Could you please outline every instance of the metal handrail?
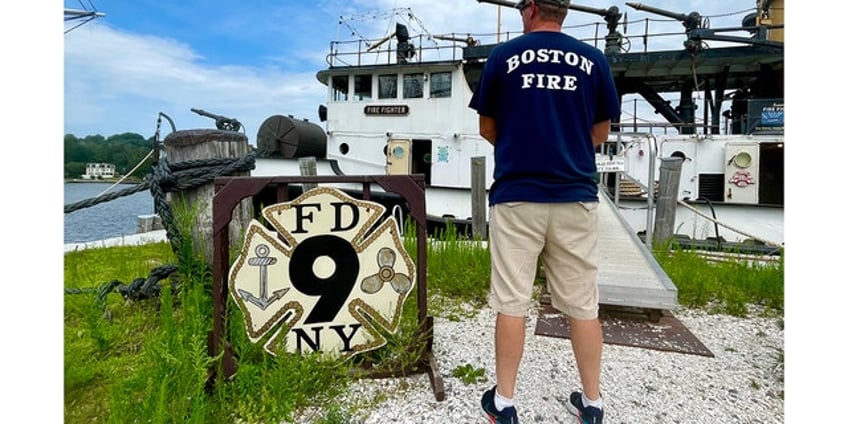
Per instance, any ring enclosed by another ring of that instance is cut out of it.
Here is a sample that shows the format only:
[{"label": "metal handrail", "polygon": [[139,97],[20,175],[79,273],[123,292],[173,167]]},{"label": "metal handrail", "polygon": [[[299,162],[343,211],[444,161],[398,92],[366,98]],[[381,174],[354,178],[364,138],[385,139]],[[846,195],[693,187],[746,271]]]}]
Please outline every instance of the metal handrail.
[{"label": "metal handrail", "polygon": [[[616,132],[616,153],[622,152],[622,136],[628,136],[645,137],[648,141],[648,149],[649,153],[648,160],[648,182],[652,187],[644,186],[626,172],[622,172],[623,175],[646,191],[647,195],[646,228],[646,237],[645,242],[648,249],[652,249],[653,227],[654,191],[653,184],[658,153],[657,139],[655,135],[651,133],[638,133]],[[615,181],[614,198],[614,204],[618,207],[620,198],[620,181],[617,177]]]},{"label": "metal handrail", "polygon": [[647,134],[648,141],[649,159],[648,181],[650,185],[648,191],[647,200],[646,223],[646,238],[645,242],[648,249],[652,250],[653,226],[653,206],[654,194],[653,183],[655,179],[655,168],[657,153],[656,137],[652,134]]},{"label": "metal handrail", "polygon": [[[363,64],[398,64],[396,56],[397,50],[393,41],[388,41],[386,49],[369,50],[371,45],[378,40],[357,40],[353,41],[330,41],[330,52],[327,56],[327,62],[331,67],[340,66],[363,66]],[[459,41],[449,40],[449,46],[424,46],[424,42],[428,39],[423,35],[419,35],[414,38],[418,44],[415,44],[416,53],[412,63],[422,63],[426,54],[436,52],[437,57],[441,50],[450,50],[452,60],[462,59],[462,46]],[[355,64],[344,60],[355,56]],[[354,48],[347,48],[354,44]],[[383,54],[386,58],[382,59]]]},{"label": "metal handrail", "polygon": [[[388,40],[382,39],[361,39],[344,41],[331,41],[327,61],[330,66],[362,66],[367,58],[376,58],[374,64],[382,63],[387,64],[396,63],[396,50],[388,39],[389,48],[370,51],[371,46]],[[687,38],[687,33],[684,28],[663,31],[651,32],[650,23],[678,25],[679,21],[672,19],[645,18],[628,22],[624,27],[623,42],[628,45],[627,51],[649,51],[649,40],[654,40],[672,37],[681,37],[681,47]],[[457,33],[434,35],[419,34],[410,38],[417,41],[414,63],[422,63],[426,53],[450,48],[453,60],[462,59],[462,50],[468,43],[450,38],[457,38]],[[563,31],[597,48],[603,49],[609,35],[604,30],[608,24],[601,21],[585,24],[563,26]],[[521,31],[500,31],[489,33],[463,33],[460,38],[476,41],[477,45],[497,44],[503,40],[507,40],[521,34]],[[425,43],[436,43],[435,39],[451,42],[448,46],[425,46]],[[744,26],[727,29],[743,32]],[[387,59],[384,63],[379,56],[387,53]],[[355,64],[343,59],[356,57]],[[642,28],[634,32],[628,33],[628,28]],[[588,37],[580,37],[578,33],[585,34],[589,33]],[[344,47],[350,45],[357,45],[350,49]]]}]

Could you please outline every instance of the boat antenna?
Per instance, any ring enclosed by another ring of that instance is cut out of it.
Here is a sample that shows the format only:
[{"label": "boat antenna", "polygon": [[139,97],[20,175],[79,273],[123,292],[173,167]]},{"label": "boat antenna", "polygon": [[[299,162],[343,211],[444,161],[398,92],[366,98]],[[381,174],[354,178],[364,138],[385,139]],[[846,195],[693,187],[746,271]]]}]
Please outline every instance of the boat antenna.
[{"label": "boat antenna", "polygon": [[[346,16],[340,16],[339,20],[339,24],[343,25],[351,31],[351,35],[362,41],[369,50],[376,49],[379,45],[384,43],[389,39],[395,36],[395,33],[389,33],[391,26],[391,18],[398,17],[410,26],[415,26],[417,30],[425,35],[428,40],[435,42],[433,35],[429,32],[420,19],[416,17],[411,8],[407,7],[405,8],[394,8],[389,11],[378,13],[364,13]],[[378,20],[379,19],[389,19],[388,29],[386,31],[386,35],[375,43],[371,41],[360,33],[350,22],[361,21]]]},{"label": "boat antenna", "polygon": [[433,37],[431,33],[427,30],[422,21],[418,18],[412,13],[411,9],[408,10],[408,15],[407,15],[410,21],[410,23],[415,22],[419,27],[421,31],[425,34],[427,39],[429,40],[433,40]]},{"label": "boat antenna", "polygon": [[371,47],[372,43],[355,28],[350,22],[357,21],[366,21],[387,18],[391,18],[394,16],[399,15],[403,12],[408,10],[411,14],[411,8],[395,8],[389,11],[379,13],[371,12],[339,17],[339,23],[345,26],[351,31],[351,35],[356,37],[359,40],[365,43],[366,47]]},{"label": "boat antenna", "polygon": [[96,9],[91,0],[88,0],[88,6],[82,3],[82,0],[79,0],[82,8],[78,9],[64,8],[64,22],[76,21],[76,25],[64,31],[64,34],[68,34],[71,31],[95,19],[106,16],[105,13],[99,12]]},{"label": "boat antenna", "polygon": [[340,16],[339,20],[339,24],[343,24],[351,31],[351,35],[356,36],[359,40],[364,42],[366,46],[370,46],[370,42],[352,26],[347,22],[351,19],[343,16]]}]

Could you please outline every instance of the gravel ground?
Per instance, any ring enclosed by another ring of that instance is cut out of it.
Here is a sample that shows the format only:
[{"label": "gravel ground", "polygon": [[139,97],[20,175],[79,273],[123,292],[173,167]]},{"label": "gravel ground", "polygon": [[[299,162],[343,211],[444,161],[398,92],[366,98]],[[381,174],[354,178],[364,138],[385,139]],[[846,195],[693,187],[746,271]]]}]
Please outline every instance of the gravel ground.
[{"label": "gravel ground", "polygon": [[[605,398],[605,423],[784,423],[783,364],[784,335],[782,318],[740,318],[722,315],[709,315],[702,311],[681,309],[673,314],[714,354],[715,358],[615,345],[605,345],[603,355],[602,388]],[[436,402],[427,374],[420,374],[405,378],[359,380],[352,385],[347,397],[339,400],[342,406],[358,405],[353,422],[364,424],[402,423],[486,423],[480,413],[479,402],[482,392],[494,384],[494,312],[487,307],[474,317],[457,322],[435,317],[434,352],[445,387],[445,400]],[[580,386],[569,339],[534,335],[537,316],[530,314],[526,328],[526,346],[517,384],[515,400],[521,423],[576,423],[576,419],[569,414],[564,405],[570,392]],[[485,370],[486,382],[467,384],[450,374],[453,369],[467,364]],[[297,419],[298,423],[312,422],[321,411],[306,411]]]}]

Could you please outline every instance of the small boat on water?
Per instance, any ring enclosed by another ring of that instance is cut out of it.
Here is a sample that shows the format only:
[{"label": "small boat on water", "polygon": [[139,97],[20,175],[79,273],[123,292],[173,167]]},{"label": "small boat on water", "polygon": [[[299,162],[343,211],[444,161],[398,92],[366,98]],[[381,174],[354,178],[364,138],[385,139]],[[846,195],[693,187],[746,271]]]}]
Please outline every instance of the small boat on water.
[{"label": "small boat on water", "polygon": [[[597,151],[598,180],[632,229],[644,237],[650,234],[656,189],[664,160],[681,159],[675,234],[680,241],[703,247],[725,247],[775,253],[783,243],[784,166],[783,101],[783,0],[758,0],[735,27],[710,28],[709,19],[697,12],[679,13],[630,2],[626,5],[646,15],[645,24],[629,22],[630,28],[644,28],[644,32],[627,34],[628,18],[615,7],[598,9],[571,4],[572,12],[597,14],[599,22],[590,36],[569,33],[606,52],[622,102],[622,115],[615,121],[608,141]],[[269,116],[260,127],[256,141],[258,156],[252,176],[300,175],[299,158],[316,157],[318,175],[365,175],[424,174],[427,212],[433,222],[471,223],[472,159],[485,158],[485,187],[492,185],[493,149],[478,133],[476,112],[468,107],[488,54],[501,40],[516,34],[411,34],[405,25],[397,23],[392,35],[373,40],[332,41],[327,68],[317,72],[317,80],[327,88],[326,105],[319,106],[320,124],[284,115]],[[675,24],[677,31],[649,32],[649,24]],[[678,39],[677,47],[650,49],[673,35]],[[477,1],[485,8],[486,3],[512,7],[511,1]],[[662,116],[663,122],[652,122],[644,116]]]}]

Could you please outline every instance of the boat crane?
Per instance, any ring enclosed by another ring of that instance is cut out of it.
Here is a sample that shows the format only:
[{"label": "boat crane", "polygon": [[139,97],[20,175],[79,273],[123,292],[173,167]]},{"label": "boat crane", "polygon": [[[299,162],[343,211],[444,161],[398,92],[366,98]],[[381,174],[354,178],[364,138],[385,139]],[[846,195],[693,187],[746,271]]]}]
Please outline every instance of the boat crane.
[{"label": "boat crane", "polygon": [[[626,29],[626,14],[622,14],[617,6],[612,6],[606,9],[583,6],[578,4],[570,3],[567,9],[598,15],[602,17],[607,24],[608,33],[605,37],[606,46],[604,52],[608,54],[625,52],[629,51],[630,43],[617,29],[623,18]],[[485,3],[514,8],[517,3],[504,0],[476,0],[480,3]]]},{"label": "boat crane", "polygon": [[[682,23],[686,31],[687,38],[684,42],[685,49],[691,52],[697,52],[705,49],[704,41],[717,41],[748,44],[761,46],[783,48],[783,42],[775,41],[767,39],[767,30],[772,29],[783,28],[783,24],[773,25],[763,25],[723,28],[719,30],[709,29],[709,18],[702,17],[698,12],[694,11],[687,14],[673,12],[659,8],[626,1],[626,5],[638,10],[641,10],[678,20]],[[718,35],[717,32],[730,32],[744,30],[755,33],[753,38]]]}]

